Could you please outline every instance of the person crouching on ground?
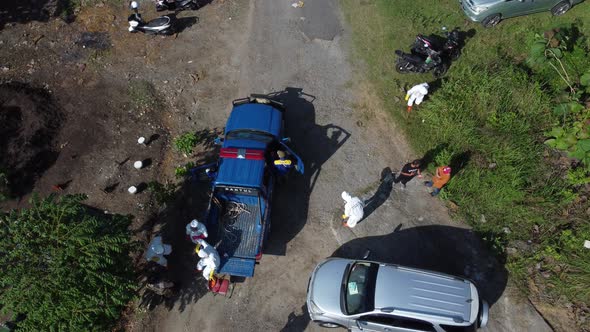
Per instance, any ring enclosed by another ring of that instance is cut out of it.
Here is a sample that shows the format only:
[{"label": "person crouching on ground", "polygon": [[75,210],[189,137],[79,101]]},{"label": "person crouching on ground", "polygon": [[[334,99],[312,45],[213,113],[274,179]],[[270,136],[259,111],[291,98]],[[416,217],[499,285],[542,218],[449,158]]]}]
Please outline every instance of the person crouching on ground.
[{"label": "person crouching on ground", "polygon": [[450,180],[451,174],[451,168],[448,166],[441,166],[436,169],[435,175],[432,179],[432,181],[426,181],[424,184],[428,187],[432,187],[433,191],[431,192],[431,196],[435,196],[438,195],[443,186]]},{"label": "person crouching on ground", "polygon": [[400,181],[403,186],[402,189],[406,187],[407,182],[411,181],[417,174],[420,178],[422,177],[420,169],[421,161],[417,159],[409,163],[405,164],[402,168],[398,177],[394,181],[394,183],[399,183]]},{"label": "person crouching on ground", "polygon": [[345,202],[345,209],[344,214],[341,218],[349,220],[343,222],[343,226],[351,228],[355,227],[358,222],[363,218],[364,214],[364,205],[362,201],[357,197],[353,197],[345,191],[340,194]]},{"label": "person crouching on ground", "polygon": [[413,86],[409,91],[408,89],[405,99],[407,102],[407,112],[411,112],[414,104],[419,105],[421,104],[424,98],[428,93],[429,86],[427,82]]},{"label": "person crouching on ground", "polygon": [[197,253],[200,259],[197,265],[197,270],[202,272],[203,276],[206,280],[210,280],[216,271],[219,266],[220,262],[220,257],[216,249],[212,246],[202,239],[197,240],[198,245],[197,249]]}]

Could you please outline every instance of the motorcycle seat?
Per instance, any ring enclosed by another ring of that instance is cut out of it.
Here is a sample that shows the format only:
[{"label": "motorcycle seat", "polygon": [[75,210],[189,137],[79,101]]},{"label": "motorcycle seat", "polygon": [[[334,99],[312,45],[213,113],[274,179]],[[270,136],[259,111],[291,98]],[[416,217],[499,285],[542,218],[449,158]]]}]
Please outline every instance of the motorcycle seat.
[{"label": "motorcycle seat", "polygon": [[160,26],[168,25],[170,22],[170,18],[167,16],[162,16],[151,21],[146,24],[146,27],[153,28],[162,27]]},{"label": "motorcycle seat", "polygon": [[426,59],[422,56],[417,54],[413,54],[403,53],[403,59],[404,59],[411,62],[416,63],[424,62],[425,60]]}]

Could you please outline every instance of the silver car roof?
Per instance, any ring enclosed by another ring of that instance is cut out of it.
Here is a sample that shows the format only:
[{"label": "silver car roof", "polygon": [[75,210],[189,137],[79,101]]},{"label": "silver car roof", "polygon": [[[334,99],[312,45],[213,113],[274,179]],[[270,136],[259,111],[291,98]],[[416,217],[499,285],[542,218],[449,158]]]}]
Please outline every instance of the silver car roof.
[{"label": "silver car roof", "polygon": [[435,321],[443,324],[448,323],[465,323],[474,321],[479,303],[478,293],[474,285],[468,280],[437,273],[398,266],[381,264],[377,274],[375,297],[375,311],[389,312],[402,316]]}]

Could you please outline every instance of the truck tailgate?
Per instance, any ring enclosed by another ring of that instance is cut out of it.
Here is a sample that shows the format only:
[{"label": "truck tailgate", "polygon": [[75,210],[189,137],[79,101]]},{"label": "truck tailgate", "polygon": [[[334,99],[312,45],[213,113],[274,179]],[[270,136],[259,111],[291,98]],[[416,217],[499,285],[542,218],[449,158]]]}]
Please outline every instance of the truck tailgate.
[{"label": "truck tailgate", "polygon": [[256,261],[253,259],[248,259],[232,257],[233,258],[226,258],[222,257],[218,273],[223,274],[227,274],[232,276],[247,277],[253,277],[254,273],[255,263]]}]

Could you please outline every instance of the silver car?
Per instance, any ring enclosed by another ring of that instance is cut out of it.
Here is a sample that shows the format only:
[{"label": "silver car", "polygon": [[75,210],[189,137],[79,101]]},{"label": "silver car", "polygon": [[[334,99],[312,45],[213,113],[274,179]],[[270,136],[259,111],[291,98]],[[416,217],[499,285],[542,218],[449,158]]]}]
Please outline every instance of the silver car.
[{"label": "silver car", "polygon": [[353,331],[405,332],[414,331],[432,331],[439,332],[460,327],[483,327],[487,324],[488,314],[488,304],[480,298],[476,287],[470,280],[434,272],[363,260],[352,260],[340,258],[328,258],[314,269],[309,282],[307,294],[307,306],[311,320],[324,327],[343,327]]},{"label": "silver car", "polygon": [[474,22],[480,22],[485,27],[492,27],[496,25],[503,19],[518,16],[526,15],[539,12],[548,11],[557,16],[565,13],[574,5],[584,0],[460,0],[461,7],[467,16]]}]

